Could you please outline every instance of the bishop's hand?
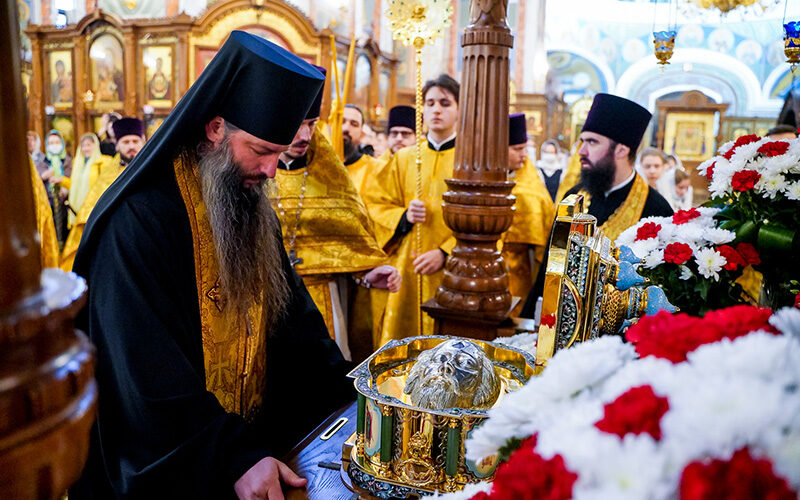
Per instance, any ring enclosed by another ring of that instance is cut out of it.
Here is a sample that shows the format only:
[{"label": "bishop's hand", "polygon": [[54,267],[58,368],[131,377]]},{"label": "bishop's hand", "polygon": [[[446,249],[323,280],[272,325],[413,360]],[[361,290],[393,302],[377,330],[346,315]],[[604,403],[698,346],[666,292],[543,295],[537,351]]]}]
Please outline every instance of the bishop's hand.
[{"label": "bishop's hand", "polygon": [[426,210],[424,202],[415,199],[410,201],[408,208],[406,212],[406,217],[408,221],[413,224],[419,222],[424,223],[426,219]]},{"label": "bishop's hand", "polygon": [[282,482],[289,486],[298,488],[306,486],[307,481],[294,473],[290,468],[283,463],[271,457],[266,457],[249,469],[234,485],[234,490],[239,500],[285,500],[281,487]]},{"label": "bishop's hand", "polygon": [[371,287],[384,289],[388,289],[390,292],[395,293],[399,291],[402,281],[402,277],[397,270],[397,269],[389,265],[383,265],[377,267],[369,272],[364,276],[364,280],[368,282]]}]

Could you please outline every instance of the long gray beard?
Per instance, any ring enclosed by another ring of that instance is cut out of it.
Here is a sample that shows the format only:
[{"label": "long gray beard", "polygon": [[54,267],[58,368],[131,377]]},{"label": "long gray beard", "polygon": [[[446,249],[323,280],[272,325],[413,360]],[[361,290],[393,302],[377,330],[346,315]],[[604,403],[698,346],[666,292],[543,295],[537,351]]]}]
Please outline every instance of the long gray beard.
[{"label": "long gray beard", "polygon": [[422,408],[437,410],[453,408],[459,406],[458,384],[454,378],[443,375],[439,377],[432,377],[420,384],[415,392],[411,394],[413,404]]},{"label": "long gray beard", "polygon": [[198,148],[198,164],[203,195],[212,232],[219,266],[221,291],[228,307],[234,307],[241,311],[247,311],[252,303],[261,299],[264,309],[263,315],[268,331],[284,313],[289,301],[290,291],[282,265],[282,249],[278,236],[280,229],[279,222],[271,207],[264,188],[258,185],[248,189],[243,187],[240,169],[234,161],[227,134],[220,146],[212,150],[205,143]]}]

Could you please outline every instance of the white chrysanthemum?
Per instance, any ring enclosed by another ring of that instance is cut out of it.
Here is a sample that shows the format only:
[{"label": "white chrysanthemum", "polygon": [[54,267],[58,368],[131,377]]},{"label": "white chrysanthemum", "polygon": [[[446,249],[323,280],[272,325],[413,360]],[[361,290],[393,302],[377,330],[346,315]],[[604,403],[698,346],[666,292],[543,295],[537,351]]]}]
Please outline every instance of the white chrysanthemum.
[{"label": "white chrysanthemum", "polygon": [[646,256],[651,252],[659,247],[660,243],[661,243],[658,237],[654,238],[650,238],[643,240],[635,241],[628,246],[634,254],[638,257],[643,259]]},{"label": "white chrysanthemum", "polygon": [[700,274],[709,279],[713,277],[715,281],[719,281],[719,272],[728,261],[718,252],[712,248],[703,248],[696,251],[694,257],[697,263]]},{"label": "white chrysanthemum", "polygon": [[736,236],[735,232],[715,227],[709,227],[704,230],[703,235],[704,240],[714,245],[726,244],[734,240]]},{"label": "white chrysanthemum", "polygon": [[665,397],[677,387],[686,382],[685,375],[685,370],[668,360],[652,356],[648,356],[627,364],[606,380],[604,384],[596,391],[603,404],[610,403],[632,388],[649,384],[657,395]]},{"label": "white chrysanthemum", "polygon": [[651,269],[656,267],[664,263],[664,250],[659,248],[654,250],[645,256],[643,260],[643,264],[645,268]]},{"label": "white chrysanthemum", "polygon": [[764,448],[767,453],[772,460],[774,470],[777,474],[786,479],[795,491],[800,490],[800,425],[796,425],[790,430],[782,435],[780,439],[775,442],[767,443]]},{"label": "white chrysanthemum", "polygon": [[680,269],[681,273],[678,279],[685,280],[691,279],[694,275],[690,268],[688,266],[684,265],[680,265]]},{"label": "white chrysanthemum", "polygon": [[713,176],[709,186],[709,190],[712,196],[721,196],[728,192],[732,192],[731,181],[734,173],[741,169],[736,168],[727,161],[721,158],[715,166]]},{"label": "white chrysanthemum", "polygon": [[777,329],[786,335],[794,337],[796,339],[800,340],[800,309],[792,307],[785,307],[773,313],[769,319],[769,323]]},{"label": "white chrysanthemum", "polygon": [[787,187],[787,183],[783,175],[779,174],[773,174],[769,175],[763,175],[755,185],[755,189],[759,192],[764,194],[770,198],[774,198]]},{"label": "white chrysanthemum", "polygon": [[728,152],[731,149],[735,143],[735,141],[728,141],[720,146],[718,149],[718,154],[721,156]]},{"label": "white chrysanthemum", "polygon": [[676,242],[680,242],[689,244],[693,251],[697,250],[699,242],[703,241],[704,232],[705,228],[693,221],[678,225],[674,225],[674,233],[668,243]]},{"label": "white chrysanthemum", "polygon": [[736,149],[730,160],[730,164],[737,169],[752,168],[748,165],[753,162],[754,157],[761,146],[766,140],[763,139],[758,141],[740,146]]},{"label": "white chrysanthemum", "polygon": [[482,492],[489,493],[492,487],[492,483],[488,482],[481,482],[477,483],[466,484],[461,491],[445,494],[444,495],[436,493],[432,495],[426,496],[421,500],[432,500],[436,499],[441,500],[468,500],[478,493]]},{"label": "white chrysanthemum", "polygon": [[742,376],[702,376],[699,372],[693,377],[696,382],[669,393],[670,410],[661,418],[662,444],[677,458],[677,462],[686,462],[709,455],[716,456],[725,454],[749,444],[773,440],[768,435],[777,433],[792,420],[791,412],[795,411],[797,401],[786,400],[786,393],[783,387],[763,381],[757,378]]},{"label": "white chrysanthemum", "polygon": [[696,169],[700,174],[701,176],[706,177],[707,177],[707,172],[708,168],[718,159],[715,157],[713,157],[709,159],[704,161],[698,165]]},{"label": "white chrysanthemum", "polygon": [[786,187],[785,192],[788,199],[797,201],[800,200],[800,181],[795,181],[790,183]]},{"label": "white chrysanthemum", "polygon": [[509,337],[500,337],[495,340],[496,343],[500,343],[514,347],[535,356],[536,350],[536,345],[538,334],[532,333],[520,333]]},{"label": "white chrysanthemum", "polygon": [[[588,499],[665,499],[672,488],[665,476],[665,455],[659,452],[658,444],[648,435],[628,435],[621,441],[614,435],[609,442],[613,444],[598,451],[602,454],[596,454],[579,468],[579,478],[573,489],[573,498],[577,500]],[[572,463],[571,457],[565,459],[568,464]]]},{"label": "white chrysanthemum", "polygon": [[760,330],[733,340],[727,339],[701,346],[687,356],[689,363],[701,378],[708,376],[733,377],[743,375],[762,379],[764,382],[779,385],[800,385],[800,348],[800,340],[787,335],[774,335]]}]

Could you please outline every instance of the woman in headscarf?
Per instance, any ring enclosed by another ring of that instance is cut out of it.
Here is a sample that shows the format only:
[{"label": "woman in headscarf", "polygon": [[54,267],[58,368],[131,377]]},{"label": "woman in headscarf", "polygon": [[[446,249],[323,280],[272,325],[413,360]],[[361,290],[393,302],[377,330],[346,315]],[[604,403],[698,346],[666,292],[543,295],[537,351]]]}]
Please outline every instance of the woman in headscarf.
[{"label": "woman in headscarf", "polygon": [[53,213],[57,239],[62,246],[67,236],[67,209],[65,205],[65,201],[68,195],[69,183],[69,177],[72,171],[72,160],[66,149],[65,141],[60,133],[56,130],[52,130],[46,135],[45,150],[45,159],[36,167],[45,184]]},{"label": "woman in headscarf", "polygon": [[69,180],[69,188],[68,202],[70,209],[68,215],[68,227],[71,228],[91,186],[97,178],[103,165],[99,138],[93,133],[86,133],[81,138],[72,167],[72,173]]},{"label": "woman in headscarf", "polygon": [[674,211],[681,210],[687,210],[693,206],[693,190],[691,184],[689,173],[682,168],[676,167],[664,174],[658,181],[658,191],[663,195]]}]

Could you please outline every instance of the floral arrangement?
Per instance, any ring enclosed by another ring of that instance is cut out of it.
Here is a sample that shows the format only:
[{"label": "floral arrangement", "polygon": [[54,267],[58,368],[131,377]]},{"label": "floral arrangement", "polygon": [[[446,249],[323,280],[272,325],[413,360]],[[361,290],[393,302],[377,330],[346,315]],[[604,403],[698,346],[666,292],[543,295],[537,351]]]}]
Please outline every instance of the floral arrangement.
[{"label": "floral arrangement", "polygon": [[752,243],[762,256],[760,264],[753,267],[764,274],[766,285],[777,285],[770,291],[778,296],[771,302],[776,305],[790,305],[793,297],[792,289],[800,278],[800,200],[800,139],[790,140],[773,140],[755,135],[747,135],[725,144],[719,150],[719,154],[698,166],[698,170],[709,180],[709,190],[712,198],[706,205],[722,209],[717,216],[722,228],[735,231],[738,242]]},{"label": "floral arrangement", "polygon": [[533,378],[521,389],[505,397],[466,443],[466,456],[473,461],[496,455],[502,460],[492,483],[476,484],[442,498],[450,500],[667,499],[732,499],[747,498],[796,499],[800,486],[800,309],[786,308],[774,313],[769,309],[742,305],[707,313],[703,318],[664,312],[644,318],[628,330],[625,343],[617,336],[605,336],[556,353],[541,376]]},{"label": "floral arrangement", "polygon": [[627,246],[642,263],[636,265],[636,272],[660,286],[671,303],[685,312],[696,314],[737,304],[742,302],[742,287],[735,282],[741,275],[744,267],[761,263],[760,257],[753,245],[746,243],[733,243],[737,235],[733,231],[719,228],[714,217],[720,213],[721,209],[700,207],[687,210],[680,210],[671,217],[648,217],[621,233],[616,242],[617,246]]}]

